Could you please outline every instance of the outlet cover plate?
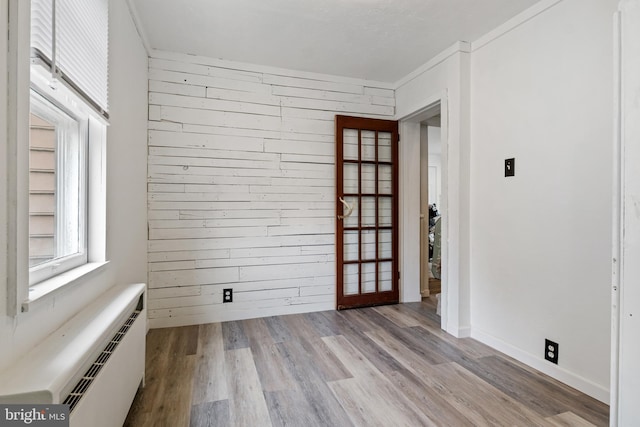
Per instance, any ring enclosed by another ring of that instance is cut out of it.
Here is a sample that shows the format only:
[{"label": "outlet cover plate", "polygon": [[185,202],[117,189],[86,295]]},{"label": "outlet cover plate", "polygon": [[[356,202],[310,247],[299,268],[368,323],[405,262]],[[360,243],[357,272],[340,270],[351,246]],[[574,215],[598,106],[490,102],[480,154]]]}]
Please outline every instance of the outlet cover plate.
[{"label": "outlet cover plate", "polygon": [[509,159],[505,159],[505,165],[504,167],[505,177],[515,176],[515,158],[511,158]]},{"label": "outlet cover plate", "polygon": [[546,360],[552,362],[550,363],[558,364],[558,360],[559,344],[552,341],[548,339],[545,339],[545,358]]}]

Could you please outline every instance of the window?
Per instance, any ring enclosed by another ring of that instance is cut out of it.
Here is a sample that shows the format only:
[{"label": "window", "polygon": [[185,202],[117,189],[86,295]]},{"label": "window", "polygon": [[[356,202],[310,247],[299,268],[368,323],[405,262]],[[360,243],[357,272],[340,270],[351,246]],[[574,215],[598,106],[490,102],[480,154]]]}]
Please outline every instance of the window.
[{"label": "window", "polygon": [[29,303],[71,282],[77,283],[83,276],[105,264],[105,147],[108,116],[108,0],[29,0],[30,14],[29,64],[18,63],[19,74],[29,66],[29,88],[20,89],[22,98],[28,93],[28,144],[23,135],[16,151],[27,158],[17,168],[17,216],[24,226],[15,247],[23,247],[20,242],[27,241],[28,251],[19,251],[17,278],[22,276],[17,294],[18,303],[22,300],[22,311],[27,311]]},{"label": "window", "polygon": [[64,110],[32,89],[30,103],[29,158],[29,283],[33,284],[87,262],[87,159],[87,128],[86,121]]}]

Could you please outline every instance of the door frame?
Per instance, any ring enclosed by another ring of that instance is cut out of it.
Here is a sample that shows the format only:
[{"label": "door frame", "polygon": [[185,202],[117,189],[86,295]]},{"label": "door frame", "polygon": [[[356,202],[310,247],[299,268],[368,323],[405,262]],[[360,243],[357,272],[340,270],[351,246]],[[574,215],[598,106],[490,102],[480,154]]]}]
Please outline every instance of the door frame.
[{"label": "door frame", "polygon": [[399,199],[400,221],[399,225],[400,237],[400,302],[421,301],[420,284],[420,141],[420,123],[435,115],[435,111],[440,110],[441,120],[442,159],[441,172],[442,197],[441,216],[442,267],[441,274],[441,328],[455,336],[465,336],[465,331],[449,330],[449,319],[451,312],[457,305],[457,291],[450,281],[452,267],[457,268],[457,262],[451,259],[450,242],[449,244],[451,215],[449,209],[450,188],[449,183],[449,117],[447,95],[446,90],[429,98],[422,107],[399,119],[400,134],[399,153]]}]

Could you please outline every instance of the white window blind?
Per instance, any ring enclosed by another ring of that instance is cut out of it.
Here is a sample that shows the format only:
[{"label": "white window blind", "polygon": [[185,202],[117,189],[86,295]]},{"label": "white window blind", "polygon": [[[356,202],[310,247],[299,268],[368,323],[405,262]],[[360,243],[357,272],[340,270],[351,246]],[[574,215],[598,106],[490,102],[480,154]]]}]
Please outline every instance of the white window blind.
[{"label": "white window blind", "polygon": [[36,61],[41,60],[55,72],[56,76],[68,84],[104,115],[108,116],[108,0],[31,0],[31,38],[32,56]]}]

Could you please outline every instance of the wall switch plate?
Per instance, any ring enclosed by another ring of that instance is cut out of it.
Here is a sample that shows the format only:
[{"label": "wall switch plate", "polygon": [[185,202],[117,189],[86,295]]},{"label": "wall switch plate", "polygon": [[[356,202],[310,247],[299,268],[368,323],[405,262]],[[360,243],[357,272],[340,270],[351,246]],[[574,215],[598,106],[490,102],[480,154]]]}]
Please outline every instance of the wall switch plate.
[{"label": "wall switch plate", "polygon": [[223,303],[229,303],[233,302],[233,290],[229,288],[230,289],[223,289]]},{"label": "wall switch plate", "polygon": [[551,362],[551,363],[558,364],[558,358],[559,344],[549,340],[550,339],[545,339],[545,359]]},{"label": "wall switch plate", "polygon": [[515,158],[511,158],[509,159],[505,159],[505,167],[504,165],[505,171],[505,177],[514,176],[515,176]]}]

